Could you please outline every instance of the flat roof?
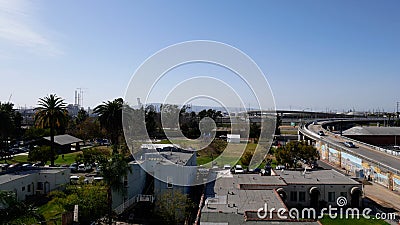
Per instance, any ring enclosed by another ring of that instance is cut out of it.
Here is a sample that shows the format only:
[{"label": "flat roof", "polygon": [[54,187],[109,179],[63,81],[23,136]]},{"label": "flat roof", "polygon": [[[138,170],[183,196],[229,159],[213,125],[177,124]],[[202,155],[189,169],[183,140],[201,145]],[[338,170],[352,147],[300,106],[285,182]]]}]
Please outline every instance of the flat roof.
[{"label": "flat roof", "polygon": [[48,174],[53,174],[61,172],[67,170],[67,168],[63,168],[65,169],[44,169],[34,170],[22,171],[11,173],[0,175],[0,184],[8,183],[8,182],[20,179],[21,178],[29,176],[33,174],[43,173]]},{"label": "flat roof", "polygon": [[236,181],[237,184],[257,185],[273,186],[277,186],[277,185],[281,186],[285,186],[287,185],[283,179],[279,176],[262,176],[259,174],[236,174],[233,176]]},{"label": "flat roof", "polygon": [[266,203],[267,203],[269,207],[282,208],[286,208],[286,207],[275,190],[240,190],[237,181],[234,177],[236,176],[228,177],[230,176],[223,176],[214,181],[207,184],[206,189],[206,201],[201,213],[213,212],[234,213],[238,213],[243,214],[247,211],[256,211]]},{"label": "flat roof", "polygon": [[[63,134],[65,135],[58,135],[54,136],[54,142],[59,145],[65,145],[72,144],[80,142],[82,142],[82,140],[80,139],[67,134]],[[49,137],[45,137],[43,138],[49,141],[52,139]]]},{"label": "flat roof", "polygon": [[344,131],[343,130],[343,135],[347,136],[347,135],[351,136],[352,135],[365,135],[369,136],[390,135],[388,136],[400,135],[400,127],[362,127],[356,126]]},{"label": "flat roof", "polygon": [[304,174],[304,170],[300,171],[286,170],[282,171],[278,170],[279,171],[275,171],[277,175],[281,176],[287,184],[319,184],[323,185],[336,184],[358,184],[360,183],[340,173],[335,170],[316,170],[308,171]]}]

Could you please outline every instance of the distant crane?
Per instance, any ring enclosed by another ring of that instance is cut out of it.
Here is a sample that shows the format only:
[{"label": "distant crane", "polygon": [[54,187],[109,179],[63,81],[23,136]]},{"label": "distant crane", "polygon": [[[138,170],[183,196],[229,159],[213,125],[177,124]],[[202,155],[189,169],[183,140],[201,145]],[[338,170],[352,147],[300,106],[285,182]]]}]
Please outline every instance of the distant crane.
[{"label": "distant crane", "polygon": [[9,104],[11,102],[12,94],[12,92],[9,97],[8,102]]}]

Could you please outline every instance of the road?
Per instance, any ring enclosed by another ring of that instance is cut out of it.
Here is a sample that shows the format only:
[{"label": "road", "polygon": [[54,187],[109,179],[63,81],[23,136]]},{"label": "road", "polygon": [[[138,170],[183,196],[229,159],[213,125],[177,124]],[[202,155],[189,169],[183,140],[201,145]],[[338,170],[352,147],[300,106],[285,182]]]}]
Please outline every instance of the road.
[{"label": "road", "polygon": [[[365,146],[357,143],[355,148],[348,148],[344,146],[343,142],[347,141],[347,140],[339,135],[328,133],[326,133],[326,135],[321,137],[325,142],[337,144],[346,148],[350,151],[354,152],[358,154],[366,157],[370,159],[375,162],[379,162],[400,171],[400,159],[398,156],[394,156],[387,153],[372,149],[371,147]],[[325,130],[320,126],[322,125],[316,125],[310,124],[308,127],[309,130],[317,134],[319,130]]]}]

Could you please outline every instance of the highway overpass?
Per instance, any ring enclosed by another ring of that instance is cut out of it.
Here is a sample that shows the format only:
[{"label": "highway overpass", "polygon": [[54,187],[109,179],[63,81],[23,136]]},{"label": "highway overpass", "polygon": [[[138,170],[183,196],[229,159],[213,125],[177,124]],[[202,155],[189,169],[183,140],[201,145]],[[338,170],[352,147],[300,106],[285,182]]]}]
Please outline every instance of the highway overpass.
[{"label": "highway overpass", "polygon": [[[381,184],[392,190],[400,191],[400,156],[398,156],[391,154],[384,149],[364,143],[355,141],[335,133],[329,131],[324,129],[340,122],[336,119],[332,120],[323,120],[316,123],[309,122],[299,127],[299,140],[305,140],[314,144],[317,148],[320,154],[321,159],[341,168],[345,169],[350,173],[354,174],[360,177],[370,176],[373,181]],[[349,119],[339,120],[343,123],[352,123],[366,121],[364,122],[378,121],[382,119],[361,119],[353,120]],[[356,144],[356,148],[348,148],[342,143],[346,141],[351,141]],[[320,130],[325,132],[325,136],[317,135]]]}]

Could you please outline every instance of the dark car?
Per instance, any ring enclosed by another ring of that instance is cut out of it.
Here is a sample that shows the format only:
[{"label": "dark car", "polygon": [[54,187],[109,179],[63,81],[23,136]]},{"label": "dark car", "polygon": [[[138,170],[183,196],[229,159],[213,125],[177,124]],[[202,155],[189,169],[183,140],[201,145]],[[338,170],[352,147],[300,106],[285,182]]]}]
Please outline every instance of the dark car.
[{"label": "dark car", "polygon": [[72,163],[69,167],[71,170],[71,172],[77,172],[78,168],[78,164],[76,163]]},{"label": "dark car", "polygon": [[15,169],[21,168],[22,164],[20,163],[16,163],[11,165],[7,168],[10,169],[8,170]]},{"label": "dark car", "polygon": [[319,131],[318,134],[320,136],[325,136],[325,133],[323,131]]},{"label": "dark car", "polygon": [[355,148],[355,146],[353,142],[344,142],[344,145],[347,147],[351,148]]}]

